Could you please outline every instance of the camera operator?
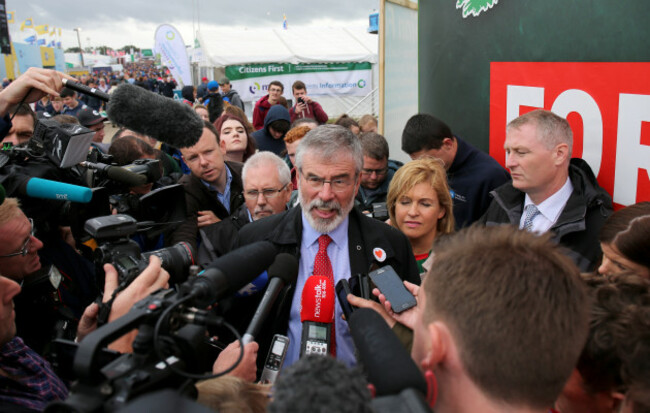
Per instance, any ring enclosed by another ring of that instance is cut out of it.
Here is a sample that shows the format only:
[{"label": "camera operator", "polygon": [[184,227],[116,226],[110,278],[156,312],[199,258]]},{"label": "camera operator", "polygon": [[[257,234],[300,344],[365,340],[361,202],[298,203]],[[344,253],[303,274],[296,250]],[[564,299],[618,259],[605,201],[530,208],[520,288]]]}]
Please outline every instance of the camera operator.
[{"label": "camera operator", "polygon": [[10,143],[16,146],[26,143],[32,136],[34,132],[36,120],[36,115],[28,104],[24,103],[18,105],[14,105],[9,108],[9,116],[13,116],[12,122],[12,126],[8,133],[2,140],[2,144]]},{"label": "camera operator", "polygon": [[363,168],[361,172],[361,184],[356,199],[362,211],[373,212],[373,203],[383,203],[385,204],[389,186],[395,172],[403,165],[399,161],[389,160],[389,149],[387,141],[382,135],[372,132],[362,134],[359,138],[363,149]]},{"label": "camera operator", "polygon": [[[0,406],[2,411],[42,411],[49,402],[64,399],[68,394],[66,386],[56,375],[48,362],[26,345],[20,337],[16,335],[16,325],[14,321],[13,300],[21,291],[21,286],[15,281],[0,275],[0,292],[2,299],[0,303],[0,383]],[[112,305],[109,321],[114,320],[127,313],[133,304],[147,296],[154,291],[166,286],[169,276],[167,272],[161,268],[160,259],[152,257],[149,265],[133,283],[117,296]],[[91,304],[85,311],[78,328],[78,341],[96,328],[97,304]],[[117,271],[108,263],[105,267],[106,279],[104,301],[108,299],[117,285]],[[130,351],[133,334],[123,336],[108,347],[118,351]],[[0,265],[0,271],[4,273],[4,265]]]},{"label": "camera operator", "polygon": [[292,84],[292,92],[295,99],[295,105],[289,110],[290,114],[290,120],[292,124],[298,119],[307,118],[315,119],[319,125],[325,124],[328,120],[328,116],[323,109],[320,104],[319,104],[307,95],[306,86],[304,82],[297,80]]}]

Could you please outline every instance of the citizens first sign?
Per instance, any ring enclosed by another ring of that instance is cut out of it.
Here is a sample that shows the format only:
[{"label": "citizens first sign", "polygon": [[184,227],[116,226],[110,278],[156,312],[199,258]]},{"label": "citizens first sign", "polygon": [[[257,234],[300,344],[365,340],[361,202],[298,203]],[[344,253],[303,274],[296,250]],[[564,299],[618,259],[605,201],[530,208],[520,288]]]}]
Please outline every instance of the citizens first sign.
[{"label": "citizens first sign", "polygon": [[504,166],[506,153],[503,148],[506,124],[517,116],[538,108],[548,109],[568,120],[574,133],[573,156],[582,158],[589,163],[601,186],[611,194],[614,202],[619,207],[643,201],[650,201],[650,63],[603,62],[599,63],[568,62],[492,62],[490,73],[490,154]]}]

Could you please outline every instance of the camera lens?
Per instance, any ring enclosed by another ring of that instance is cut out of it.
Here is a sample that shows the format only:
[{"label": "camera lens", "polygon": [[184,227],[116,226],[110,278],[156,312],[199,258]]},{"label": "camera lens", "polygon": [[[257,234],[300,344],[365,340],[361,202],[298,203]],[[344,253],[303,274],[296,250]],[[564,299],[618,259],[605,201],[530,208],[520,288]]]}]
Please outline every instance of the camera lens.
[{"label": "camera lens", "polygon": [[186,274],[190,266],[195,263],[194,257],[194,253],[191,246],[185,242],[179,242],[173,246],[141,254],[148,262],[150,255],[155,255],[160,258],[163,268],[169,272],[171,280],[183,280],[186,278]]}]

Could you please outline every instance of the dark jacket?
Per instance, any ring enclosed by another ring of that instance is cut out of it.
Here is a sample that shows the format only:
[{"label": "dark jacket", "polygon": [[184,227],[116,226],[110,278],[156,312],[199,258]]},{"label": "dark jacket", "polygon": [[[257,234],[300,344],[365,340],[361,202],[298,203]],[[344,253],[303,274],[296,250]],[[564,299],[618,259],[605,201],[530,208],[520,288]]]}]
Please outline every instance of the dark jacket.
[{"label": "dark jacket", "polygon": [[286,146],[284,142],[283,138],[276,139],[269,133],[269,126],[273,121],[282,120],[290,121],[289,111],[283,105],[275,105],[269,110],[264,122],[264,128],[253,133],[252,136],[255,140],[259,151],[269,151],[274,153],[279,156],[281,156],[282,152],[286,150]]},{"label": "dark jacket", "polygon": [[201,241],[198,249],[197,260],[198,264],[204,268],[214,260],[232,250],[236,244],[238,230],[250,222],[248,208],[243,204],[227,218],[221,221],[203,228],[199,230],[200,237]]},{"label": "dark jacket", "polygon": [[[348,242],[349,246],[351,275],[369,272],[371,265],[376,264],[380,266],[391,265],[403,279],[416,284],[420,284],[417,266],[408,239],[398,230],[381,222],[367,217],[354,208],[349,215]],[[287,252],[299,258],[302,235],[302,217],[301,208],[297,206],[283,213],[270,216],[247,225],[240,230],[238,245],[245,245],[262,240],[268,240],[278,247],[279,252]],[[255,339],[260,344],[259,354],[267,354],[274,333],[287,334],[290,310],[294,289],[290,285],[284,289],[286,295],[277,299],[276,304],[260,334]],[[229,310],[225,316],[243,333],[251,319],[263,294],[259,293],[248,297],[241,297],[231,300]],[[377,246],[386,252],[386,260],[380,263],[373,258],[373,250]],[[257,361],[265,362],[264,357],[259,357]]]},{"label": "dark jacket", "polygon": [[[171,240],[171,244],[183,241],[188,242],[197,251],[197,246],[198,228],[197,223],[198,211],[205,210],[211,210],[220,219],[224,219],[231,215],[226,209],[218,200],[215,193],[210,191],[206,185],[198,178],[191,174],[185,175],[178,182],[184,186],[185,191],[187,210],[187,219],[173,232]],[[243,186],[241,177],[242,163],[226,161],[225,163],[230,170],[233,178],[231,184],[230,211],[234,212],[244,203]]]},{"label": "dark jacket", "polygon": [[[567,253],[570,257],[582,271],[591,271],[596,268],[601,256],[598,234],[608,216],[613,212],[612,199],[606,191],[599,186],[591,169],[584,160],[577,158],[572,158],[569,168],[569,174],[574,190],[555,224],[550,229],[553,234],[552,240],[567,248]],[[491,192],[493,199],[488,210],[481,220],[485,225],[490,226],[504,224],[511,224],[519,227],[525,198],[525,193],[513,187],[510,182]]]},{"label": "dark jacket", "polygon": [[223,112],[224,104],[222,96],[219,92],[209,92],[204,98],[204,105],[208,108],[209,120],[212,124],[220,117]]},{"label": "dark jacket", "polygon": [[232,89],[224,96],[224,101],[226,97],[232,106],[233,105],[239,107],[243,110],[245,110],[244,104],[240,96],[237,91],[236,91]]},{"label": "dark jacket", "polygon": [[386,202],[386,199],[389,186],[392,179],[397,170],[404,164],[400,162],[388,159],[388,171],[387,176],[383,183],[375,190],[369,190],[360,186],[355,200],[358,201],[358,206],[362,211],[371,210],[372,204],[375,203]]},{"label": "dark jacket", "polygon": [[201,83],[197,88],[197,98],[200,99],[204,99],[208,92],[207,86],[207,83]]},{"label": "dark jacket", "polygon": [[453,205],[453,212],[457,229],[468,226],[480,219],[490,205],[491,199],[489,195],[491,191],[510,181],[509,173],[490,156],[474,147],[460,138],[456,137],[458,143],[456,157],[447,171],[448,183],[452,191]]}]

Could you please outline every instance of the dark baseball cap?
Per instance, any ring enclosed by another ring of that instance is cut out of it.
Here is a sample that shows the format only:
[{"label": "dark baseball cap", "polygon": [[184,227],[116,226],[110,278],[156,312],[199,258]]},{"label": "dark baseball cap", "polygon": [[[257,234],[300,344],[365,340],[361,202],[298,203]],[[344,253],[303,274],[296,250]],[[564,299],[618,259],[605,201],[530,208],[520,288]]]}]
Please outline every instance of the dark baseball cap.
[{"label": "dark baseball cap", "polygon": [[86,127],[94,125],[107,120],[107,118],[102,116],[98,111],[88,107],[87,107],[77,112],[77,117],[81,125]]}]

